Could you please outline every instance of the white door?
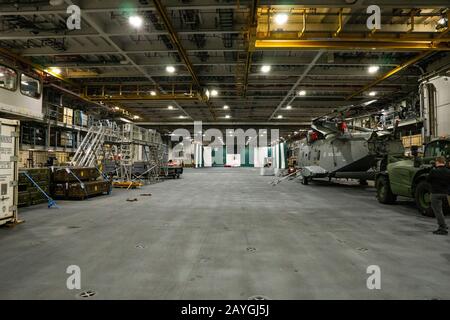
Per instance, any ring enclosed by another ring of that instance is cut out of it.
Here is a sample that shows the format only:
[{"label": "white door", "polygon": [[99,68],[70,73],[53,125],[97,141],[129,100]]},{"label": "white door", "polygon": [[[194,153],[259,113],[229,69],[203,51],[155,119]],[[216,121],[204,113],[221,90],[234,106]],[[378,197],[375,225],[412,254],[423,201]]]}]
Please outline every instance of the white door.
[{"label": "white door", "polygon": [[1,125],[0,140],[0,224],[4,224],[10,218],[14,216],[16,208],[14,207],[15,199],[15,188],[13,184],[16,178],[15,174],[16,170],[17,162],[10,159],[15,156],[16,139],[12,136],[17,127],[3,124]]}]

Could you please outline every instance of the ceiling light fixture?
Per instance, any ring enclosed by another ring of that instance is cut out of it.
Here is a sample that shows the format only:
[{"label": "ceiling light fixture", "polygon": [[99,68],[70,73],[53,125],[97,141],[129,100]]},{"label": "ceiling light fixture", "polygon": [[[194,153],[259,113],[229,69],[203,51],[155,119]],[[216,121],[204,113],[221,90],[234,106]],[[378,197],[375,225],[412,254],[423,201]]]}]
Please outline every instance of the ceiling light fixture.
[{"label": "ceiling light fixture", "polygon": [[369,93],[369,96],[376,96],[377,94],[377,92],[373,91]]},{"label": "ceiling light fixture", "polygon": [[228,110],[229,108],[229,106],[228,105],[224,105],[223,108],[224,110]]},{"label": "ceiling light fixture", "polygon": [[269,65],[263,65],[261,68],[261,72],[266,73],[270,72],[271,70],[271,66]]},{"label": "ceiling light fixture", "polygon": [[373,65],[375,66],[371,66],[368,68],[368,72],[372,74],[377,72],[378,71],[380,67],[378,66],[377,66]]},{"label": "ceiling light fixture", "polygon": [[218,96],[218,91],[214,89],[213,90],[212,89],[210,93],[212,97]]},{"label": "ceiling light fixture", "polygon": [[169,65],[169,66],[166,67],[166,71],[169,73],[174,73],[176,70],[174,66]]},{"label": "ceiling light fixture", "polygon": [[277,115],[279,116],[276,118],[281,119],[284,117],[282,115]]},{"label": "ceiling light fixture", "polygon": [[285,108],[288,110],[291,110],[292,108],[293,107],[289,105]]},{"label": "ceiling light fixture", "polygon": [[182,115],[179,116],[180,119],[184,119],[186,117]]},{"label": "ceiling light fixture", "polygon": [[156,92],[155,91],[151,91],[150,94],[152,96],[156,96]]},{"label": "ceiling light fixture", "polygon": [[62,70],[60,68],[56,67],[51,67],[50,70],[52,73],[57,74],[58,74],[58,75],[62,73]]},{"label": "ceiling light fixture", "polygon": [[307,95],[306,94],[306,91],[304,90],[302,90],[298,92],[298,95],[303,96]]},{"label": "ceiling light fixture", "polygon": [[230,115],[226,115],[225,118],[228,119],[232,117]]},{"label": "ceiling light fixture", "polygon": [[130,15],[129,20],[130,25],[134,27],[135,28],[139,28],[141,27],[143,23],[143,19],[139,16],[131,16]]},{"label": "ceiling light fixture", "polygon": [[445,25],[447,21],[448,20],[444,17],[443,17],[439,19],[437,23],[440,25]]},{"label": "ceiling light fixture", "polygon": [[279,25],[284,25],[288,20],[288,15],[284,13],[278,13],[280,14],[276,14],[274,18],[276,24]]},{"label": "ceiling light fixture", "polygon": [[175,108],[171,105],[169,105],[168,108],[169,110],[173,110]]}]

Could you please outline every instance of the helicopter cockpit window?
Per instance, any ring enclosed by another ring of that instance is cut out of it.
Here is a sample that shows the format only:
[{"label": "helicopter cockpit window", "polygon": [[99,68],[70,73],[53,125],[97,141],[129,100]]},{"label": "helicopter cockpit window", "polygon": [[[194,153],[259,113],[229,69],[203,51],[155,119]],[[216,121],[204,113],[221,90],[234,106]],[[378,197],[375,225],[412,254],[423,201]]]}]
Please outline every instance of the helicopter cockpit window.
[{"label": "helicopter cockpit window", "polygon": [[3,88],[8,90],[15,91],[16,89],[17,78],[17,74],[14,70],[2,65],[0,65],[0,88]]},{"label": "helicopter cockpit window", "polygon": [[34,78],[28,76],[22,73],[21,78],[21,83],[20,85],[21,93],[27,96],[34,98],[39,98],[41,93],[41,88],[40,81]]}]

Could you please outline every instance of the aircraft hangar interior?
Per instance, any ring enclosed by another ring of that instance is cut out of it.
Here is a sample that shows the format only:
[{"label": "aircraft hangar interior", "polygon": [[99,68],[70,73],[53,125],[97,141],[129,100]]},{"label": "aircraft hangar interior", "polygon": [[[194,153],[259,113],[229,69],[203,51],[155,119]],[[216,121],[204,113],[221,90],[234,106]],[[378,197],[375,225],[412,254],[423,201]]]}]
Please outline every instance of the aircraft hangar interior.
[{"label": "aircraft hangar interior", "polygon": [[[239,300],[243,301],[266,300],[441,300],[450,298],[448,216],[450,212],[450,4],[448,0],[73,0],[0,0],[0,300]],[[206,311],[189,307],[190,316]]]}]

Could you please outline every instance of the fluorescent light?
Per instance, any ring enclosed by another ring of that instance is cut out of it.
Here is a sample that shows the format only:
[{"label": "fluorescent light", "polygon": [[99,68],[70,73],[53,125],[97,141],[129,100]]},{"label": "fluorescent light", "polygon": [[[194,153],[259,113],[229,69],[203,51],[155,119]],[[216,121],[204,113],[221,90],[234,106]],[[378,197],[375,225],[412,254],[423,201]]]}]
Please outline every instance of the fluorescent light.
[{"label": "fluorescent light", "polygon": [[277,117],[278,119],[282,119],[284,117],[282,115],[278,115]]},{"label": "fluorescent light", "polygon": [[271,68],[271,66],[269,65],[263,65],[261,68],[261,72],[266,73],[270,72]]},{"label": "fluorescent light", "polygon": [[166,67],[166,71],[169,73],[174,73],[176,70],[174,66],[170,66],[170,65]]},{"label": "fluorescent light", "polygon": [[213,90],[212,89],[210,93],[212,97],[214,97],[218,95],[218,91],[214,89]]},{"label": "fluorescent light", "polygon": [[229,108],[229,106],[228,105],[224,105],[223,108],[224,110],[228,110]]},{"label": "fluorescent light", "polygon": [[51,67],[50,70],[52,73],[58,74],[58,75],[62,73],[62,70],[60,68],[56,67]]},{"label": "fluorescent light", "polygon": [[232,117],[230,115],[226,115],[225,118],[228,119]]},{"label": "fluorescent light", "polygon": [[377,92],[373,91],[369,93],[369,96],[376,96],[377,94]]},{"label": "fluorescent light", "polygon": [[4,77],[5,76],[4,73],[0,73],[0,77]]},{"label": "fluorescent light", "polygon": [[288,15],[284,13],[278,13],[280,14],[276,14],[274,19],[276,24],[279,25],[284,25],[288,20]]},{"label": "fluorescent light", "polygon": [[374,66],[376,65],[372,66],[371,65],[368,69],[368,72],[371,73],[375,73],[379,70],[379,66]]},{"label": "fluorescent light", "polygon": [[150,94],[152,96],[156,96],[156,92],[155,91],[151,91]]},{"label": "fluorescent light", "polygon": [[175,108],[171,105],[169,105],[168,108],[169,110],[173,110]]},{"label": "fluorescent light", "polygon": [[289,105],[285,108],[288,110],[292,109],[292,106]]},{"label": "fluorescent light", "polygon": [[115,106],[114,108],[115,110],[119,110],[121,109],[117,106]]},{"label": "fluorescent light", "polygon": [[136,115],[132,118],[135,119],[139,119],[140,117]]},{"label": "fluorescent light", "polygon": [[366,106],[367,106],[378,101],[379,100],[371,100],[366,102],[365,102],[361,105]]},{"label": "fluorescent light", "polygon": [[180,119],[184,119],[186,117],[182,115],[179,116]]},{"label": "fluorescent light", "polygon": [[304,90],[302,90],[298,92],[298,95],[303,96],[307,95],[306,94],[306,91]]},{"label": "fluorescent light", "polygon": [[143,19],[139,16],[130,16],[129,19],[130,26],[131,25],[136,28],[140,28],[141,27],[143,23]]}]

